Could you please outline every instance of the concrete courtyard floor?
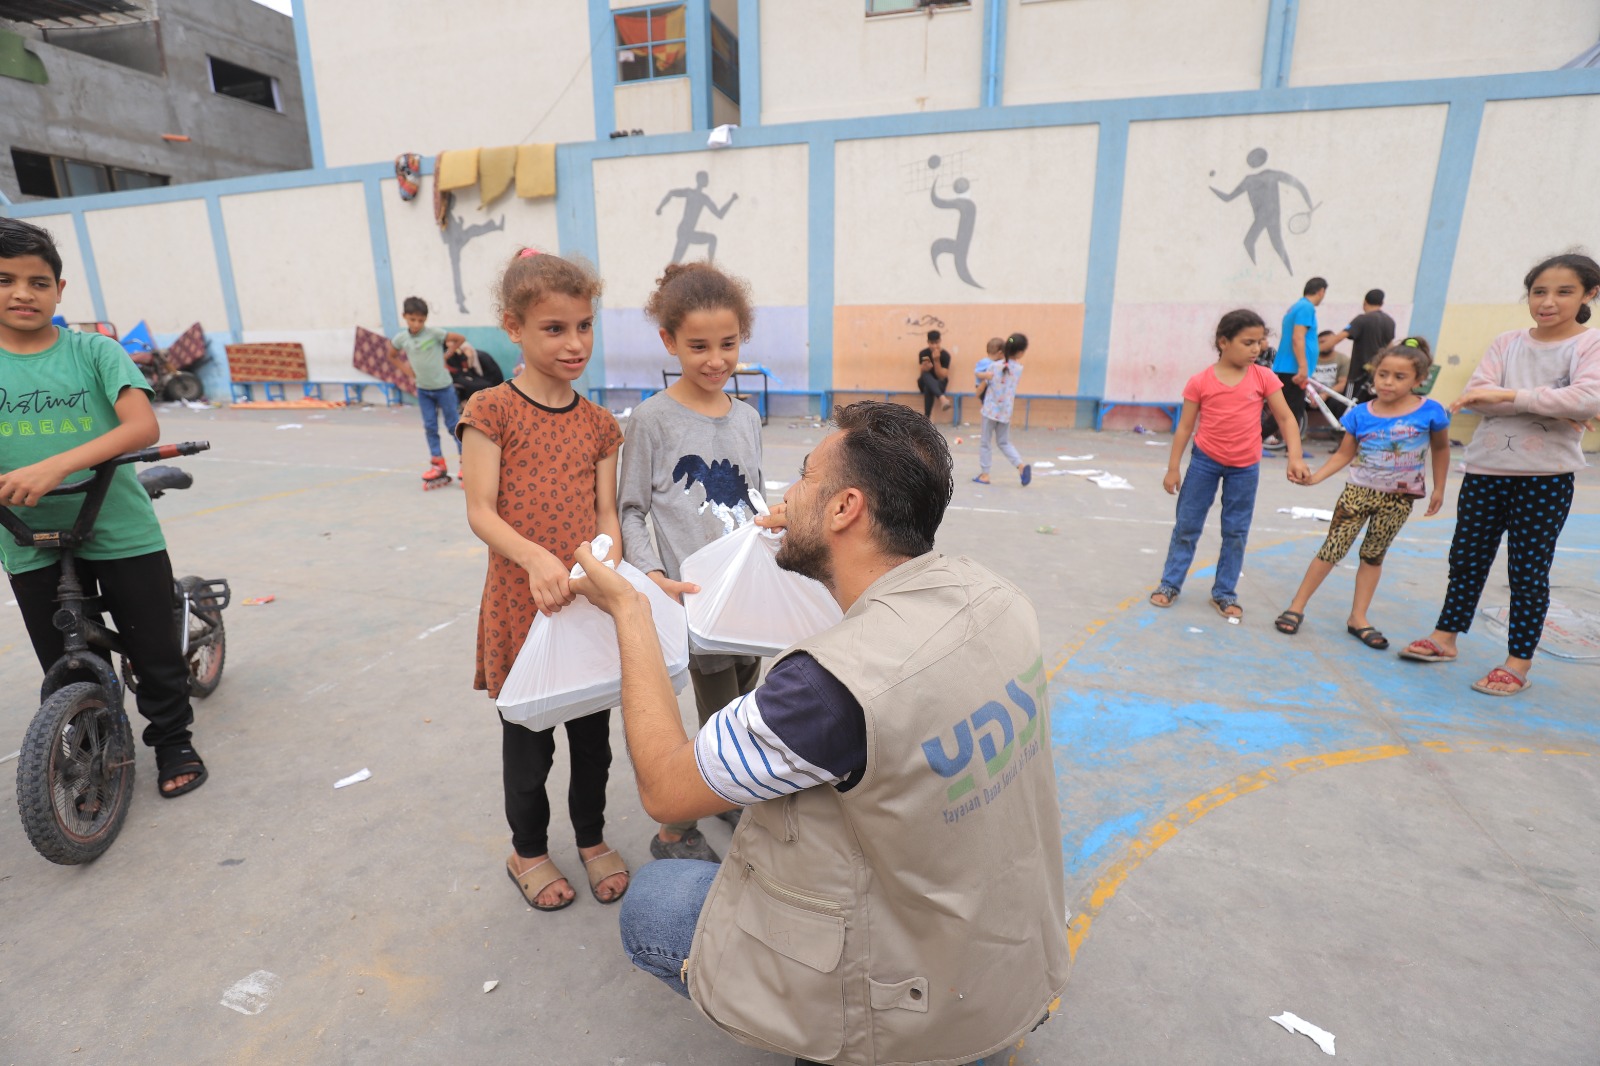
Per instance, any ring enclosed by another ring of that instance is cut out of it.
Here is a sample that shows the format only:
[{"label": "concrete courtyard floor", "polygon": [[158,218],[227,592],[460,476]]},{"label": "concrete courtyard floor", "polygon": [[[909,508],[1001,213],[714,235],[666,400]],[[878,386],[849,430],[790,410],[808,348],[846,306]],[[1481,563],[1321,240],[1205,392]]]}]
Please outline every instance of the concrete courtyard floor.
[{"label": "concrete courtyard floor", "polygon": [[[1355,1063],[1597,1063],[1600,1055],[1600,715],[1595,664],[1540,657],[1529,693],[1495,700],[1467,689],[1504,651],[1483,623],[1463,641],[1461,663],[1425,667],[1366,649],[1342,631],[1353,572],[1336,570],[1295,639],[1272,629],[1326,528],[1276,511],[1290,505],[1331,507],[1338,484],[1303,490],[1282,480],[1283,461],[1267,460],[1241,592],[1246,621],[1231,627],[1207,606],[1214,523],[1183,597],[1167,612],[1147,606],[1171,529],[1172,501],[1160,488],[1168,437],[1035,429],[1014,435],[1029,457],[1123,474],[1134,490],[1109,491],[1072,475],[978,487],[971,429],[957,447],[957,493],[939,547],[980,559],[1028,589],[1041,614],[1050,684],[1076,967],[1057,1016],[1003,1058],[1007,1064],[1314,1063],[1323,1053],[1267,1019],[1289,1010],[1335,1034],[1339,1060]],[[424,451],[412,410],[162,411],[164,440],[211,439],[215,450],[187,461],[196,486],[158,501],[177,571],[231,579],[227,669],[218,693],[197,705],[196,741],[213,775],[202,791],[170,803],[157,798],[151,754],[141,747],[132,813],[116,846],[90,866],[54,867],[28,846],[9,786],[0,797],[0,1063],[488,1063],[739,1066],[788,1062],[734,1045],[620,954],[615,913],[587,896],[557,915],[531,912],[506,880],[496,716],[470,683],[484,550],[467,529],[460,490],[420,491]],[[1412,521],[1392,553],[1373,618],[1398,644],[1428,631],[1444,590],[1455,491],[1442,516]],[[38,672],[14,608],[0,610],[0,757],[16,749],[33,712]],[[1558,597],[1600,590],[1600,477],[1585,471],[1555,570]],[[648,834],[615,721],[608,838],[634,866],[648,860]],[[777,417],[766,434],[767,480],[788,482],[820,429]],[[246,1016],[219,1003],[230,987],[261,970],[278,978],[263,1011]],[[562,812],[551,827],[555,859],[575,877],[581,868]],[[1507,602],[1502,568],[1496,570],[1484,603]],[[366,767],[372,779],[335,792],[332,782]],[[559,757],[550,792],[565,792],[565,759]],[[708,819],[706,833],[720,849],[729,831]]]}]

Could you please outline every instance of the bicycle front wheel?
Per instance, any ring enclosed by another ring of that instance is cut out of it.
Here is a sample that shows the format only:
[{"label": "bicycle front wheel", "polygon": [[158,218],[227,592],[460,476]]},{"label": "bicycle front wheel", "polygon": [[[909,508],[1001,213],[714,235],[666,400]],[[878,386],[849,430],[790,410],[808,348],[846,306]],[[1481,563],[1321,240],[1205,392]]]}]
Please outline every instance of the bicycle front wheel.
[{"label": "bicycle front wheel", "polygon": [[133,735],[127,718],[102,686],[85,681],[64,686],[48,698],[29,725],[19,757],[17,776],[18,807],[26,834],[38,853],[53,862],[69,866],[92,861],[111,846],[128,815],[135,773]]}]

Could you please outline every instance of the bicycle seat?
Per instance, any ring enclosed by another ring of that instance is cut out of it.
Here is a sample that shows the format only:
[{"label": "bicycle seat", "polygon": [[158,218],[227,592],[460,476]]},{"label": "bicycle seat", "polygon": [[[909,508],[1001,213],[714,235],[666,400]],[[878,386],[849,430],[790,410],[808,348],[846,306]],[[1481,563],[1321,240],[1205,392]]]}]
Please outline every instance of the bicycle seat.
[{"label": "bicycle seat", "polygon": [[162,465],[148,467],[140,471],[137,476],[140,483],[152,499],[158,498],[164,491],[186,489],[192,486],[193,480],[192,475],[180,468]]}]

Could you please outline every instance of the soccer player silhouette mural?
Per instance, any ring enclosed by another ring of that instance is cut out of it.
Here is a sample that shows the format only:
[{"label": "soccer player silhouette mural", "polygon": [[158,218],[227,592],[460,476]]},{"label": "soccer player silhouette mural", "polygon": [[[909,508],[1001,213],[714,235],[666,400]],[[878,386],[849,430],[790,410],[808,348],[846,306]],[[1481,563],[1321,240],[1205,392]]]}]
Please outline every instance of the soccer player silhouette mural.
[{"label": "soccer player silhouette mural", "polygon": [[[1231,192],[1224,192],[1211,185],[1211,190],[1222,202],[1230,202],[1242,194],[1246,195],[1253,214],[1253,220],[1243,240],[1244,247],[1252,263],[1257,263],[1256,246],[1261,233],[1266,233],[1276,253],[1291,276],[1293,271],[1283,237],[1281,186],[1288,186],[1298,191],[1306,203],[1306,210],[1292,215],[1288,221],[1288,230],[1295,235],[1303,234],[1309,226],[1312,214],[1321,204],[1313,204],[1307,187],[1293,175],[1274,169],[1256,169],[1254,173],[1245,175]],[[1258,147],[1249,152],[1246,161],[1250,168],[1263,168],[1269,156],[1265,149]]]},{"label": "soccer player silhouette mural", "polygon": [[707,261],[714,261],[717,242],[715,234],[699,231],[701,211],[708,211],[720,221],[739,196],[736,192],[720,208],[704,190],[709,183],[708,172],[698,171],[693,188],[684,187],[668,190],[655,211],[658,216],[674,197],[683,197],[684,209],[677,230],[677,239],[671,262],[680,264],[691,246],[703,244],[707,247]]}]

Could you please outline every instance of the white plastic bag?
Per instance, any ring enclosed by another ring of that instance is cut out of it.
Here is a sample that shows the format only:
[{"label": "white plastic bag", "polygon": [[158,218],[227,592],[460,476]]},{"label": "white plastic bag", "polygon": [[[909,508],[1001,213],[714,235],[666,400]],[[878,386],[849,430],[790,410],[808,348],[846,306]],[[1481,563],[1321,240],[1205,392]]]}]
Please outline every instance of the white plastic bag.
[{"label": "white plastic bag", "polygon": [[[682,564],[681,580],[699,585],[702,591],[684,596],[691,644],[694,652],[772,656],[839,623],[842,612],[823,584],[779,568],[775,558],[783,536],[750,522],[693,553]],[[756,515],[769,513],[761,494],[751,489],[750,497]]]},{"label": "white plastic bag", "polygon": [[[621,703],[621,669],[615,624],[608,615],[581,597],[552,616],[537,615],[496,702],[505,719],[538,731]],[[641,572],[624,561],[605,563],[650,598],[652,613],[674,691],[681,692],[688,680],[687,628],[683,609]],[[612,548],[610,538],[602,535],[592,543],[592,550],[602,561]],[[574,565],[572,577],[583,577],[583,568]]]}]

